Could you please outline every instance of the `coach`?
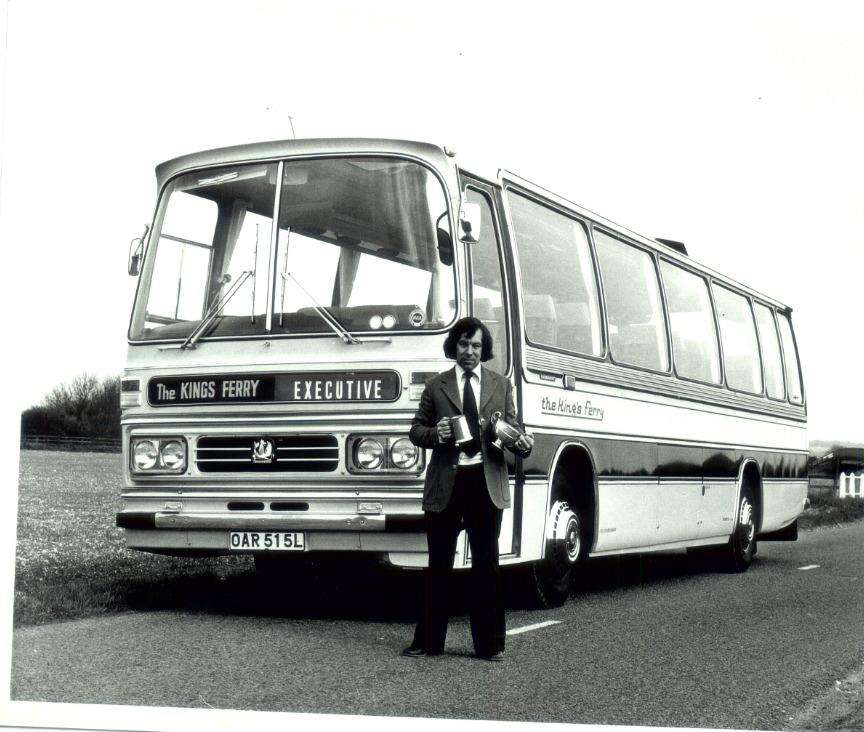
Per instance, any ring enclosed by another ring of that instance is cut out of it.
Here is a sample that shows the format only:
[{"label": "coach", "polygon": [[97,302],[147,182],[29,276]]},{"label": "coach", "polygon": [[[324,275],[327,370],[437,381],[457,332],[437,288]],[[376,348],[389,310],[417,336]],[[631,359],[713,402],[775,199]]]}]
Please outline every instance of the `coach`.
[{"label": "coach", "polygon": [[[444,355],[456,361],[455,367],[428,380],[410,431],[410,439],[416,446],[433,450],[425,481],[423,503],[429,558],[426,574],[424,601],[412,643],[402,653],[412,657],[439,655],[444,648],[449,614],[448,607],[457,537],[463,526],[467,532],[471,551],[472,583],[471,631],[476,656],[489,661],[502,661],[505,641],[505,616],[498,558],[498,543],[503,509],[510,506],[508,473],[503,452],[491,444],[492,439],[486,429],[494,412],[500,412],[509,424],[517,425],[512,386],[507,378],[481,365],[493,357],[493,341],[488,329],[479,319],[468,317],[460,320],[452,327],[444,344]],[[449,418],[465,414],[472,440],[456,446]],[[532,436],[521,435],[512,450],[523,458],[529,454],[533,445]]]}]

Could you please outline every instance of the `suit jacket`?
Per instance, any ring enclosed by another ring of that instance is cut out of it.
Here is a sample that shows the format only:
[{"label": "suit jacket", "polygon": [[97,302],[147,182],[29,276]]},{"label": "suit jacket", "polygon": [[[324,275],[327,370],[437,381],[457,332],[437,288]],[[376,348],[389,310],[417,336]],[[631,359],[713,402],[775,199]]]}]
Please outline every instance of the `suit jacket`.
[{"label": "suit jacket", "polygon": [[[461,392],[454,367],[427,380],[418,409],[412,421],[409,437],[416,446],[433,450],[425,478],[423,510],[440,513],[447,505],[451,497],[458,461],[459,449],[451,440],[440,445],[435,427],[441,418],[462,415]],[[510,495],[507,468],[503,452],[490,444],[492,440],[487,430],[493,412],[499,411],[508,423],[521,428],[517,418],[512,385],[509,379],[483,366],[478,411],[487,428],[481,430],[481,451],[487,490],[494,505],[501,510],[510,506]],[[519,455],[525,458],[529,451]]]}]

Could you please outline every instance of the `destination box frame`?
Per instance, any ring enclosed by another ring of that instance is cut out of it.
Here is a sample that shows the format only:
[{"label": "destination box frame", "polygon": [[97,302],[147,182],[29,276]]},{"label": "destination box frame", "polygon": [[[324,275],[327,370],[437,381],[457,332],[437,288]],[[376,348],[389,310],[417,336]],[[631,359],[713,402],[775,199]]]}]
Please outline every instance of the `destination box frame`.
[{"label": "destination box frame", "polygon": [[[349,371],[301,371],[228,374],[224,373],[154,376],[149,379],[147,385],[147,403],[153,408],[217,405],[232,405],[298,404],[315,405],[361,404],[390,404],[399,400],[402,392],[402,377],[398,370],[391,369]],[[296,382],[323,381],[328,378],[345,383],[364,379],[377,378],[392,382],[392,397],[372,398],[333,399],[283,398],[289,384]],[[224,398],[216,395],[212,398],[187,398],[165,399],[154,398],[159,385],[179,389],[181,382],[214,382],[220,385],[224,382],[247,380],[264,381],[272,394],[271,398],[244,397]]]}]

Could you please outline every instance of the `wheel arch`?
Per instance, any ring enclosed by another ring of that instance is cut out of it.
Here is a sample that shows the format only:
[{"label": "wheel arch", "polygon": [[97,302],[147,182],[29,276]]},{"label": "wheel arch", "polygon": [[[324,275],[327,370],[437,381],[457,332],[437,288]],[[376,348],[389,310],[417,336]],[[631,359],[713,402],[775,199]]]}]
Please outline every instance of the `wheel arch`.
[{"label": "wheel arch", "polygon": [[[565,500],[574,510],[578,508],[588,524],[588,552],[592,551],[596,542],[596,531],[598,523],[598,482],[596,466],[591,450],[582,441],[565,439],[557,448],[550,465],[547,487],[547,518],[556,500]],[[585,489],[590,484],[590,490]]]}]

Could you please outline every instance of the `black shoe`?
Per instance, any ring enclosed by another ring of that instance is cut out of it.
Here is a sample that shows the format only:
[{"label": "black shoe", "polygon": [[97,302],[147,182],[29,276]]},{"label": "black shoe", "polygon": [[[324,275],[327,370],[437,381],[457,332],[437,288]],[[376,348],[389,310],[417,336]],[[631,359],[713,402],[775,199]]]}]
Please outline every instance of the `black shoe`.
[{"label": "black shoe", "polygon": [[501,650],[496,652],[487,654],[476,654],[476,657],[482,660],[493,662],[502,662],[504,658],[504,652],[505,651]]},{"label": "black shoe", "polygon": [[428,651],[423,647],[412,644],[407,647],[403,650],[401,655],[403,656],[415,658],[427,656],[435,656],[440,655],[440,651]]}]

